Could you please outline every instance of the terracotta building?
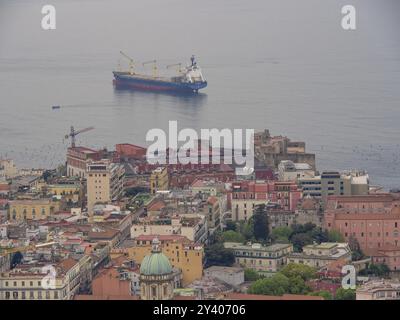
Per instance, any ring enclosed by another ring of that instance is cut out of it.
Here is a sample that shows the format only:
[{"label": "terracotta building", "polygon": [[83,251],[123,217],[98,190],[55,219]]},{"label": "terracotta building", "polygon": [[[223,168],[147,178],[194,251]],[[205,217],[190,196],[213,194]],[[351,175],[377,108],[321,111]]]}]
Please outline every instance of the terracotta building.
[{"label": "terracotta building", "polygon": [[328,230],[336,230],[340,232],[348,242],[351,236],[357,240],[363,252],[367,255],[371,256],[373,261],[387,264],[391,270],[400,270],[400,195],[387,193],[385,194],[376,194],[360,196],[334,196],[328,198],[327,208],[325,212],[325,225]]}]

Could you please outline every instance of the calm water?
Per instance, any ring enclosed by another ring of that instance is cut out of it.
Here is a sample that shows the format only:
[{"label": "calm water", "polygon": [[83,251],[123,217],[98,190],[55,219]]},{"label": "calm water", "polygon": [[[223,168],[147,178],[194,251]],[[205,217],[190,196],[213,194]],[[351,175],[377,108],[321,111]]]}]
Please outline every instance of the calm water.
[{"label": "calm water", "polygon": [[[356,1],[322,0],[204,0],[200,2],[192,0],[0,0],[0,155],[14,158],[19,166],[55,166],[63,160],[68,142],[62,139],[72,124],[77,128],[94,126],[95,130],[79,136],[79,143],[94,147],[113,147],[114,143],[126,142],[145,144],[145,133],[153,127],[167,128],[168,120],[177,120],[179,128],[269,128],[273,134],[285,134],[293,139],[306,141],[308,151],[317,153],[317,169],[341,169],[362,168],[369,172],[372,182],[389,188],[400,186],[400,0],[362,0]],[[158,59],[160,72],[165,73],[165,65],[177,62],[186,62],[192,53],[196,54],[210,86],[202,94],[191,98],[177,96],[113,90],[111,72],[117,65],[119,50],[123,50],[139,61]],[[357,31],[347,32],[340,28],[341,7],[350,2],[357,7]],[[49,3],[55,5],[57,12],[57,31],[44,31],[40,29],[41,7]],[[51,105],[62,105],[60,110],[51,110]]]}]

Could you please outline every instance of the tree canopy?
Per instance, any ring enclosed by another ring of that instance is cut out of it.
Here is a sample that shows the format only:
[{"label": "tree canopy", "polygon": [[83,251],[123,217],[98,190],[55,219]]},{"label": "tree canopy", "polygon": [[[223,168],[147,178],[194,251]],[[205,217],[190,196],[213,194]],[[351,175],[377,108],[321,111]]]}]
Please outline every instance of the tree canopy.
[{"label": "tree canopy", "polygon": [[292,263],[290,263],[284,267],[280,272],[286,276],[290,278],[295,277],[299,277],[303,279],[305,281],[316,278],[316,270],[313,268],[309,266],[302,264]]},{"label": "tree canopy", "polygon": [[223,245],[222,243],[216,243],[205,248],[205,253],[206,267],[213,266],[213,265],[222,266],[232,266],[235,260],[233,253],[230,249],[226,249]]},{"label": "tree canopy", "polygon": [[269,238],[269,227],[268,218],[266,210],[266,205],[262,204],[255,207],[253,218],[254,222],[253,228],[254,232],[254,236],[257,241],[261,241],[266,242]]},{"label": "tree canopy", "polygon": [[243,243],[246,240],[244,236],[238,232],[230,230],[228,231],[224,231],[221,236],[223,242],[239,242]]},{"label": "tree canopy", "polygon": [[339,288],[336,292],[335,299],[338,300],[355,300],[356,298],[356,290],[354,289],[349,289]]}]

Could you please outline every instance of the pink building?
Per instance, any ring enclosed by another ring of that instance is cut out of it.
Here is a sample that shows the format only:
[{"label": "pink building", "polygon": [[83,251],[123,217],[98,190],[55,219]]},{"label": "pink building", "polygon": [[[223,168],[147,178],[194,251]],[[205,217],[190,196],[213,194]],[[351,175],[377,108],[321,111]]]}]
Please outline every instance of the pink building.
[{"label": "pink building", "polygon": [[283,210],[293,211],[297,208],[298,204],[302,197],[302,192],[296,183],[291,181],[287,182],[277,181],[239,181],[232,183],[232,189],[228,195],[228,203],[234,210],[240,202],[252,202],[256,203],[267,202],[267,201],[278,204]]},{"label": "pink building", "polygon": [[325,225],[328,230],[336,230],[340,232],[347,241],[352,236],[358,241],[363,252],[372,257],[372,261],[379,263],[385,263],[393,270],[400,270],[400,194],[387,194],[377,194],[357,196],[336,196],[328,197],[327,207],[325,213]]}]

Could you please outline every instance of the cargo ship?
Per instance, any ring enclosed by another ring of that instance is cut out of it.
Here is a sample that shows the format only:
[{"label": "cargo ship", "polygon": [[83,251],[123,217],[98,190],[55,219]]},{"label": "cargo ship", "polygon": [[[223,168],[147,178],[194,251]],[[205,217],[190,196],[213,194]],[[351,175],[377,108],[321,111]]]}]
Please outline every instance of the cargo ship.
[{"label": "cargo ship", "polygon": [[203,76],[200,67],[198,66],[194,56],[191,57],[191,64],[182,69],[181,67],[181,63],[179,63],[167,66],[167,68],[175,67],[179,67],[177,76],[173,77],[159,77],[157,74],[157,69],[156,60],[148,61],[143,63],[143,67],[147,64],[153,64],[153,76],[140,74],[134,72],[134,64],[133,59],[121,51],[120,53],[130,61],[130,71],[113,71],[114,78],[113,82],[116,87],[127,87],[135,89],[146,90],[158,92],[196,93],[207,86],[207,82]]}]

